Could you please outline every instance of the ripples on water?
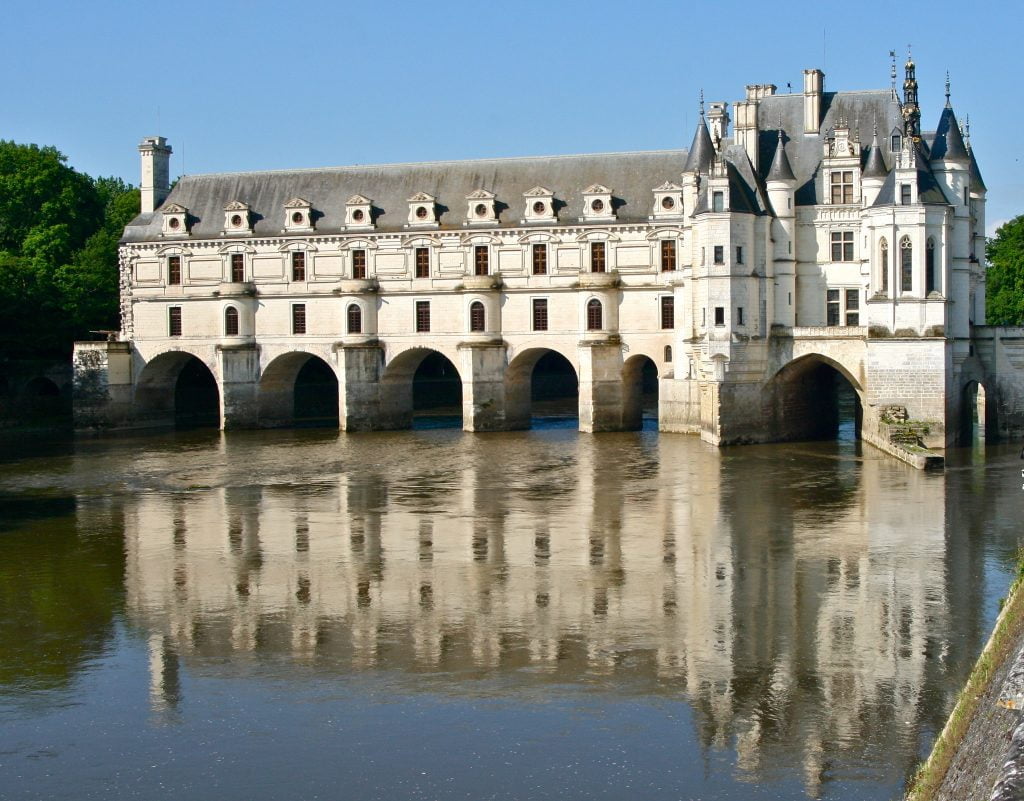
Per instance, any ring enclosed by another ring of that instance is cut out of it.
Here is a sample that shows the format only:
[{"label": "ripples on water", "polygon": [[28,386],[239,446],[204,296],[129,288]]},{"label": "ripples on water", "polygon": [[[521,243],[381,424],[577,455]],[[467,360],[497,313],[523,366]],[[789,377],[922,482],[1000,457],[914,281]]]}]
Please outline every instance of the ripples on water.
[{"label": "ripples on water", "polygon": [[1024,514],[1017,446],[951,452],[945,475],[918,473],[851,441],[714,449],[691,437],[640,433],[580,436],[571,420],[552,419],[533,432],[467,435],[439,419],[412,432],[346,435],[328,431],[193,433],[16,445],[0,453],[0,793],[10,798],[695,798],[893,798],[943,720],[995,616]]}]

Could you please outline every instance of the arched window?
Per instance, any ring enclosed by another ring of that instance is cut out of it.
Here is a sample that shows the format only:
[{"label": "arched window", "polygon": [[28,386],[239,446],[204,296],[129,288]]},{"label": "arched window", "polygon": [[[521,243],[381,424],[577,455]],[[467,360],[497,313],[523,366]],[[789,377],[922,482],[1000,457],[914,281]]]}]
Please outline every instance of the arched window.
[{"label": "arched window", "polygon": [[226,336],[237,336],[239,332],[239,318],[237,308],[230,306],[225,309],[224,316],[224,331]]},{"label": "arched window", "polygon": [[926,294],[930,294],[931,292],[938,291],[938,279],[935,260],[935,243],[934,238],[929,237],[926,244]]},{"label": "arched window", "polygon": [[889,268],[889,250],[887,240],[883,237],[880,242],[880,291],[884,294],[888,294]]},{"label": "arched window", "polygon": [[600,301],[594,298],[587,302],[587,330],[595,331],[603,329],[603,309]]},{"label": "arched window", "polygon": [[908,293],[912,291],[913,287],[913,260],[912,245],[909,236],[904,236],[900,241],[901,284],[900,289],[901,293]]},{"label": "arched window", "polygon": [[357,334],[362,333],[362,314],[361,307],[355,303],[351,303],[347,309],[347,333],[352,334]]},{"label": "arched window", "polygon": [[664,348],[663,361],[667,363],[672,363],[672,346],[666,345]]},{"label": "arched window", "polygon": [[470,306],[469,310],[470,332],[485,332],[485,309],[483,303],[479,301],[474,301]]}]

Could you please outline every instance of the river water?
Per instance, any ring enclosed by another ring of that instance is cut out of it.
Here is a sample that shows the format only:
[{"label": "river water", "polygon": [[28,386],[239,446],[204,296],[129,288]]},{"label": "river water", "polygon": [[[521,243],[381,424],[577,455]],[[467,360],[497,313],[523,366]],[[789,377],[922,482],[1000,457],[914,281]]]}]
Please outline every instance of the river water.
[{"label": "river water", "polygon": [[1020,445],[951,450],[945,474],[920,473],[854,441],[713,449],[694,437],[643,432],[589,436],[551,421],[529,432],[482,435],[441,428],[354,436],[331,431],[181,432],[141,437],[17,443],[0,452],[0,797],[7,799],[894,799],[942,724],[994,620],[1024,528]]}]

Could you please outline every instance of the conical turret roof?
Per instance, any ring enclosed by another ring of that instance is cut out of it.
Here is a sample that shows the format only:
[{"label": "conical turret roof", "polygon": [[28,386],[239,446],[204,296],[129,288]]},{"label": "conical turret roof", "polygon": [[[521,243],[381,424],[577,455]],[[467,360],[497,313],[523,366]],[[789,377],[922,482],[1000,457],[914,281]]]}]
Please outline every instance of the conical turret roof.
[{"label": "conical turret roof", "polygon": [[695,171],[703,173],[708,172],[715,155],[714,147],[703,115],[701,115],[684,167],[683,172],[691,172]]},{"label": "conical turret roof", "polygon": [[882,149],[879,143],[876,129],[866,163],[862,175],[863,178],[884,178],[888,175],[889,171],[882,154]]},{"label": "conical turret roof", "polygon": [[948,105],[943,110],[932,144],[929,157],[932,161],[943,160],[968,162],[969,156],[959,126],[952,108]]},{"label": "conical turret roof", "polygon": [[766,180],[769,181],[795,181],[795,177],[789,160],[785,150],[784,142],[781,129],[780,129],[776,150]]}]

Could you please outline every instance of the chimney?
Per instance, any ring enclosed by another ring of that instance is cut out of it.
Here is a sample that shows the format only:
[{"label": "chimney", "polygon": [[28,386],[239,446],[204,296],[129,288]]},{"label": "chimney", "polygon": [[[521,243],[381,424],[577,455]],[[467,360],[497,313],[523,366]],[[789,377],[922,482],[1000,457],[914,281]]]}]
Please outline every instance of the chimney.
[{"label": "chimney", "polygon": [[821,121],[822,96],[824,85],[824,73],[816,68],[803,71],[804,79],[804,134],[818,133]]},{"label": "chimney", "polygon": [[138,147],[141,159],[141,212],[150,213],[162,204],[169,191],[169,161],[172,150],[163,136],[145,137]]},{"label": "chimney", "polygon": [[711,139],[714,144],[716,151],[721,151],[721,142],[729,137],[728,128],[730,120],[727,108],[729,103],[721,102],[711,102],[708,117]]}]

